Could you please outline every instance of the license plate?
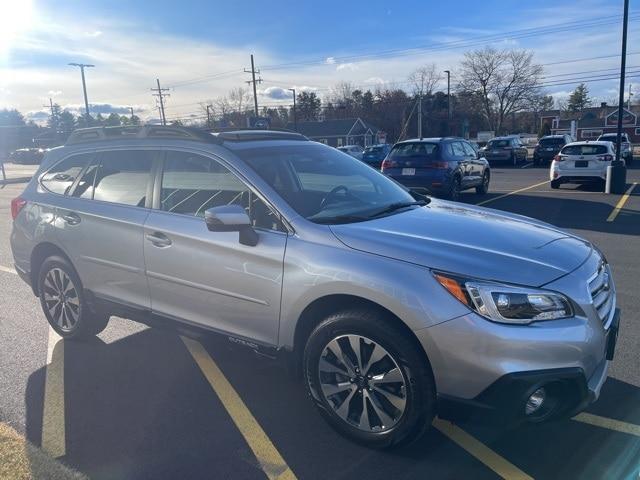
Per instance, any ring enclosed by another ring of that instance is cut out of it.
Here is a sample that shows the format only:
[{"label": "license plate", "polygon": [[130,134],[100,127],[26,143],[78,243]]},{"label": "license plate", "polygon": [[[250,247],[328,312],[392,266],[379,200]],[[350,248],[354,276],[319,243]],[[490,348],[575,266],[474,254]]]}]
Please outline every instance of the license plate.
[{"label": "license plate", "polygon": [[579,161],[575,161],[575,167],[580,168],[580,167],[585,168],[583,167],[588,167],[588,161],[586,160],[577,160]]},{"label": "license plate", "polygon": [[403,168],[402,171],[402,175],[404,176],[415,175],[415,168]]},{"label": "license plate", "polygon": [[545,151],[551,151],[555,150],[551,147],[552,148],[545,148]]}]

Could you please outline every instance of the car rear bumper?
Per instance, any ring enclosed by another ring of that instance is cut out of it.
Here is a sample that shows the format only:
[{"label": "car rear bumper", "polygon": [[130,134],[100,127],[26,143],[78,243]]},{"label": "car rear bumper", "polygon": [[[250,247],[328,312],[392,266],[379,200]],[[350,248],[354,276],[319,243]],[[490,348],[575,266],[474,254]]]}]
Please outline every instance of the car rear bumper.
[{"label": "car rear bumper", "polygon": [[429,174],[422,173],[417,175],[402,175],[399,171],[395,172],[382,172],[386,175],[403,185],[409,188],[425,188],[434,193],[448,192],[451,184],[451,178],[447,171],[439,170],[431,170]]}]

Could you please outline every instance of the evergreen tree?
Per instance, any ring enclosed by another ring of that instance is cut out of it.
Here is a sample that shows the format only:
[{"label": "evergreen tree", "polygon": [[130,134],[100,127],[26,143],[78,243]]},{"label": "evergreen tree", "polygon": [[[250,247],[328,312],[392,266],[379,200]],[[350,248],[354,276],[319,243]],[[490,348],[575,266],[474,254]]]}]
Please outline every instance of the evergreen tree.
[{"label": "evergreen tree", "polygon": [[576,88],[569,97],[567,107],[570,112],[581,112],[587,107],[591,105],[592,101],[589,95],[588,89],[584,83],[582,83],[576,87]]}]

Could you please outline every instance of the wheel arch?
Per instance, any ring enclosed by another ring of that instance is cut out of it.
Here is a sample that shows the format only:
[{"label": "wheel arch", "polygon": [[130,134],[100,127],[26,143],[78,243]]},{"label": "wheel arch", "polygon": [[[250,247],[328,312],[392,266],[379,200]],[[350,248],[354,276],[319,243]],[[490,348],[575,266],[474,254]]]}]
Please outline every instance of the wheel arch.
[{"label": "wheel arch", "polygon": [[315,327],[330,314],[349,309],[365,309],[377,311],[388,321],[404,332],[406,336],[414,345],[432,371],[431,364],[427,353],[415,334],[405,322],[390,310],[371,300],[353,294],[329,294],[313,300],[301,313],[296,324],[291,358],[292,362],[292,370],[295,376],[301,376],[302,357],[307,339]]},{"label": "wheel arch", "polygon": [[43,262],[49,257],[54,255],[58,255],[62,257],[66,260],[73,266],[70,258],[60,247],[50,242],[42,242],[33,249],[30,259],[30,277],[32,290],[36,296],[39,296],[38,285],[38,275]]}]

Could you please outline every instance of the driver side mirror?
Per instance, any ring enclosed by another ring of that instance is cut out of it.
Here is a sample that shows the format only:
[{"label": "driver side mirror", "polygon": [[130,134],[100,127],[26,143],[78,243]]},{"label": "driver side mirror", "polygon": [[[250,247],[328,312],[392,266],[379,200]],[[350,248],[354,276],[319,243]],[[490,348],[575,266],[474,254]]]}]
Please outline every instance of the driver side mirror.
[{"label": "driver side mirror", "polygon": [[258,235],[253,228],[251,221],[244,208],[239,205],[223,205],[205,210],[204,215],[205,223],[209,231],[218,232],[226,232],[239,231],[239,242],[244,245],[251,246],[256,246],[258,242]]}]

